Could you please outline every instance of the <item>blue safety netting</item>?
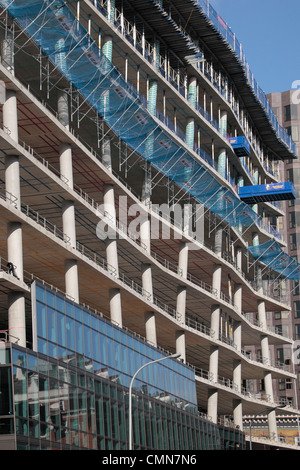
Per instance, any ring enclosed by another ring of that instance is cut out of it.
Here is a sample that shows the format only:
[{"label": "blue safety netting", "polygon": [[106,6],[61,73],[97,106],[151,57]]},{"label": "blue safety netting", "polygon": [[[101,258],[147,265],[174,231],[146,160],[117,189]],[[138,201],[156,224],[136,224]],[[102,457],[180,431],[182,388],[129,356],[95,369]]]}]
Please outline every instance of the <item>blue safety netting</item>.
[{"label": "blue safety netting", "polygon": [[93,39],[62,0],[3,0],[0,3],[34,40],[53,63],[74,86],[92,107],[96,109],[114,132],[135,151],[162,173],[188,192],[198,201],[233,227],[244,226],[248,227],[254,224],[264,228],[262,218],[246,204],[232,191],[223,186],[206,167],[205,167],[182,146],[170,137],[159,122],[147,109],[143,100],[101,51]]},{"label": "blue safety netting", "polygon": [[248,247],[249,250],[255,260],[259,261],[269,267],[283,277],[297,281],[300,279],[300,266],[296,260],[292,257],[283,251],[281,246],[275,240],[271,240],[267,242],[256,246]]}]

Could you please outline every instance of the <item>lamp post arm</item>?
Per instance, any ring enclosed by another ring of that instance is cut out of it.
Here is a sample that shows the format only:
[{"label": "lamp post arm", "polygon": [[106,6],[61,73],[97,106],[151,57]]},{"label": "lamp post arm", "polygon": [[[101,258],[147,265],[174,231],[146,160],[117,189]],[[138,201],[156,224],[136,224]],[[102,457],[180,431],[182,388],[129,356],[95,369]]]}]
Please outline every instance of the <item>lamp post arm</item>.
[{"label": "lamp post arm", "polygon": [[136,377],[142,369],[152,364],[168,359],[173,358],[177,358],[181,356],[182,355],[177,353],[169,356],[164,357],[147,363],[142,366],[136,371],[131,380],[129,387],[129,450],[132,450],[132,389],[133,383]]}]

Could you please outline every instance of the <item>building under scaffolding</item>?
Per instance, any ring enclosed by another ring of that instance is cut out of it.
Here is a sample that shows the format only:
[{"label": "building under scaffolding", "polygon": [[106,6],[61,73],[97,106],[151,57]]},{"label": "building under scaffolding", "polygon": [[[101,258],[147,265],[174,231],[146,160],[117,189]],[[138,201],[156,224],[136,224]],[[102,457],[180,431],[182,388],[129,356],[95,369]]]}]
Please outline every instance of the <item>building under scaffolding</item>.
[{"label": "building under scaffolding", "polygon": [[[135,449],[244,449],[249,439],[247,423],[250,417],[264,412],[269,426],[263,446],[296,448],[297,442],[280,442],[275,417],[279,413],[298,415],[296,403],[284,403],[273,393],[273,382],[284,379],[296,380],[293,365],[275,363],[269,355],[269,345],[284,344],[292,350],[293,340],[267,327],[267,312],[289,310],[285,279],[299,280],[300,272],[298,262],[284,251],[286,246],[277,226],[277,218],[283,214],[277,201],[294,197],[292,185],[285,194],[279,193],[279,161],[295,158],[295,143],[277,122],[269,104],[251,72],[238,39],[207,0],[168,1],[142,0],[1,0],[1,41],[0,88],[1,110],[1,270],[0,322],[2,331],[1,392],[5,389],[1,418],[0,447],[22,449],[127,449],[131,439]],[[143,364],[160,360],[142,370],[133,383],[133,396],[129,393],[131,379]],[[251,190],[251,201],[239,196],[245,187]],[[260,346],[260,355],[253,354],[251,346]]]}]

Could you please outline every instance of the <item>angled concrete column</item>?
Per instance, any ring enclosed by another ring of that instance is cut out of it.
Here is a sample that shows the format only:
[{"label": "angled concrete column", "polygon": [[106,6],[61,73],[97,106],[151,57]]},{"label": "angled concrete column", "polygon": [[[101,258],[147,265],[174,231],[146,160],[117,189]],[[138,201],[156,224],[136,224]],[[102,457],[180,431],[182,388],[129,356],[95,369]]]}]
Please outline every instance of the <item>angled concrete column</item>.
[{"label": "angled concrete column", "polygon": [[60,160],[60,173],[63,177],[67,178],[67,182],[66,183],[69,187],[73,189],[73,173],[72,156],[72,152],[71,145],[67,143],[61,143],[59,148]]},{"label": "angled concrete column", "polygon": [[73,259],[66,259],[64,263],[65,271],[65,288],[66,294],[72,298],[75,302],[79,303],[79,295],[78,272],[78,268],[77,261]]},{"label": "angled concrete column", "polygon": [[155,318],[155,313],[151,311],[147,311],[146,313],[145,311],[145,322],[146,340],[150,343],[156,347],[157,347],[156,323]]},{"label": "angled concrete column", "polygon": [[[26,331],[25,308],[25,298],[23,292],[10,292],[8,295],[8,326],[10,338],[10,341],[15,342],[21,346],[26,347]],[[7,247],[8,261],[12,263],[15,269],[15,276],[23,282],[23,258],[22,235],[22,225],[18,222],[9,222],[7,225]]]},{"label": "angled concrete column", "polygon": [[151,253],[151,223],[148,215],[145,211],[143,218],[141,213],[140,232],[140,237],[141,243],[146,252],[149,254]]},{"label": "angled concrete column", "polygon": [[220,318],[220,305],[212,305],[211,310],[211,323],[210,327],[211,329],[214,333],[214,339],[218,340],[219,338]]},{"label": "angled concrete column", "polygon": [[210,351],[209,365],[209,369],[210,377],[213,382],[217,382],[218,380],[218,364],[219,354],[219,350],[218,346],[211,346]]},{"label": "angled concrete column", "polygon": [[215,231],[215,253],[219,256],[221,257],[222,255],[222,250],[223,230],[221,226],[219,227],[217,227]]},{"label": "angled concrete column", "polygon": [[110,171],[112,171],[111,149],[111,143],[110,138],[106,136],[106,137],[103,138],[102,145],[102,161],[105,167]]},{"label": "angled concrete column", "polygon": [[212,282],[212,287],[218,291],[218,295],[220,298],[221,290],[222,271],[222,265],[216,265],[214,266]]},{"label": "angled concrete column", "polygon": [[17,108],[17,96],[15,90],[6,89],[6,94],[5,101],[3,105],[3,124],[5,129],[13,140],[18,141],[18,131]]},{"label": "angled concrete column", "polygon": [[185,280],[187,278],[188,264],[188,258],[189,254],[188,243],[182,242],[179,246],[179,247],[178,268],[181,273],[182,276]]},{"label": "angled concrete column", "polygon": [[276,418],[276,411],[274,410],[272,411],[271,411],[267,414],[268,420],[268,425],[270,436],[276,440],[278,440],[278,432]]},{"label": "angled concrete column", "polygon": [[181,355],[180,360],[182,360],[185,364],[186,360],[186,356],[185,339],[185,332],[182,330],[177,330],[176,333],[175,342],[176,340],[176,353],[182,354]]},{"label": "angled concrete column", "polygon": [[236,386],[238,391],[241,392],[241,381],[242,377],[241,370],[241,360],[236,359],[236,360],[233,361],[233,381]]},{"label": "angled concrete column", "polygon": [[75,216],[75,212],[74,201],[64,200],[62,204],[62,218],[63,230],[64,234],[68,236],[70,240],[70,246],[76,248],[76,235]]},{"label": "angled concrete column", "polygon": [[8,262],[10,262],[14,265],[16,277],[22,281],[23,281],[23,254],[22,231],[22,227],[21,223],[17,222],[9,222],[7,225],[7,254]]},{"label": "angled concrete column", "polygon": [[[148,207],[150,206],[151,202],[152,179],[151,172],[151,167],[146,161],[144,164],[144,177],[142,185],[142,194],[141,201]],[[147,138],[146,145],[146,149],[148,153],[149,151],[149,156],[151,156],[153,151],[153,142],[149,142],[151,141],[151,136]]]},{"label": "angled concrete column", "polygon": [[12,155],[5,155],[5,181],[6,199],[15,205],[19,210],[21,206],[20,181],[20,176],[19,157]]},{"label": "angled concrete column", "polygon": [[57,115],[58,119],[62,125],[69,129],[69,101],[68,94],[66,90],[59,90],[58,92],[57,105]]},{"label": "angled concrete column", "polygon": [[[268,425],[270,436],[276,440],[277,440],[278,436],[277,424],[276,419],[276,411],[274,410],[267,413],[268,421]],[[264,377],[265,391],[268,396],[269,396],[271,404],[272,403],[274,402],[273,385],[272,380],[272,376],[271,372],[266,372]]]},{"label": "angled concrete column", "polygon": [[[186,140],[187,146],[193,150],[194,150],[195,138],[195,121],[194,117],[189,117],[187,118],[186,127]],[[194,108],[196,107],[197,97],[197,81],[196,77],[190,77],[188,87],[188,100],[192,107]]]},{"label": "angled concrete column", "polygon": [[225,148],[221,148],[223,149],[220,149],[218,159],[218,173],[225,178],[226,177],[227,167],[227,151]]},{"label": "angled concrete column", "polygon": [[186,286],[178,286],[177,289],[176,309],[176,311],[179,315],[179,319],[181,323],[185,324],[186,310]]},{"label": "angled concrete column", "polygon": [[116,288],[111,288],[110,290],[109,288],[110,309],[110,313],[111,321],[122,327],[122,317],[121,298],[121,294],[120,289]]},{"label": "angled concrete column", "polygon": [[233,418],[235,426],[238,426],[241,431],[243,431],[243,418],[242,405],[242,401],[240,400],[235,399],[234,401],[233,399]]},{"label": "angled concrete column", "polygon": [[221,134],[225,137],[226,137],[227,131],[227,112],[226,110],[222,110],[220,111],[219,120],[219,126]]},{"label": "angled concrete column", "polygon": [[239,270],[242,271],[242,251],[241,247],[237,246],[236,251],[236,265]]},{"label": "angled concrete column", "polygon": [[8,323],[9,337],[9,341],[13,343],[17,343],[19,346],[26,347],[26,331],[25,308],[25,300],[24,293],[15,291],[8,293]]},{"label": "angled concrete column", "polygon": [[242,284],[235,284],[234,297],[234,305],[237,310],[241,315],[242,311]]},{"label": "angled concrete column", "polygon": [[146,263],[142,263],[141,269],[142,275],[142,286],[144,290],[145,290],[147,294],[150,294],[150,301],[153,301],[153,292],[152,277],[152,273],[151,264]]},{"label": "angled concrete column", "polygon": [[208,392],[208,400],[207,415],[211,418],[212,422],[216,424],[218,416],[217,417],[218,401],[218,390],[214,389],[209,389]]},{"label": "angled concrete column", "polygon": [[265,302],[261,300],[259,300],[257,306],[258,304],[258,319],[260,326],[264,329],[266,329],[267,328],[267,324],[265,306]]}]

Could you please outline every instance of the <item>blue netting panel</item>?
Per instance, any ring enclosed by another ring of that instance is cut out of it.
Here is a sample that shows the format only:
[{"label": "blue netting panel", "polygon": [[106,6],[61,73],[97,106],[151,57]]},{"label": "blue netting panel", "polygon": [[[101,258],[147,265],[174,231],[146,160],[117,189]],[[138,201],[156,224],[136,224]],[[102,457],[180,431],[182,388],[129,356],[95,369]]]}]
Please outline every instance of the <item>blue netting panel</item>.
[{"label": "blue netting panel", "polygon": [[146,109],[142,100],[134,89],[99,49],[96,43],[62,0],[0,0],[0,4],[10,13],[42,49],[52,62],[77,89],[93,108],[95,108],[117,135],[135,151],[162,173],[188,192],[200,203],[234,227],[241,225],[249,227],[253,224],[264,226],[261,217],[231,191],[223,186],[206,168],[165,132],[163,128]]},{"label": "blue netting panel", "polygon": [[300,280],[300,266],[296,260],[292,257],[283,251],[282,247],[281,247],[276,241],[272,240],[257,246],[247,247],[254,258],[254,259],[258,260],[268,266],[276,272],[285,278],[292,279],[296,281]]}]

